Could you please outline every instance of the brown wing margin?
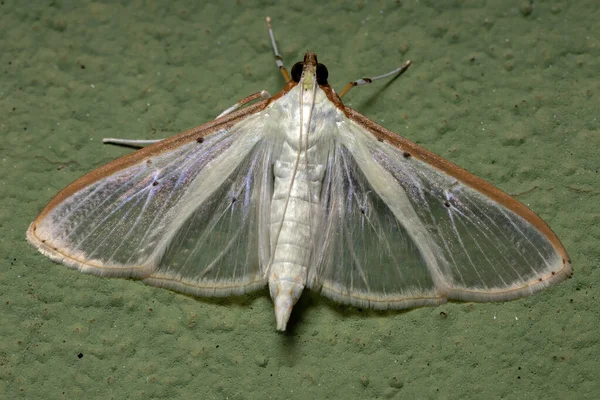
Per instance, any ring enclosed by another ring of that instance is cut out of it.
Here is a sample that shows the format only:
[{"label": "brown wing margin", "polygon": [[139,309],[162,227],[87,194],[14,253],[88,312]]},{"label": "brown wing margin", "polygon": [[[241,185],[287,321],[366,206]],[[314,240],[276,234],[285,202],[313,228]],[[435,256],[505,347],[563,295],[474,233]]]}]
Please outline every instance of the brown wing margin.
[{"label": "brown wing margin", "polygon": [[370,120],[356,111],[348,107],[344,107],[346,115],[356,123],[373,134],[377,139],[385,141],[411,156],[426,163],[490,198],[523,218],[530,223],[544,235],[551,243],[557,253],[561,256],[563,265],[561,269],[552,272],[551,281],[558,282],[572,276],[571,261],[564,247],[556,235],[545,222],[525,205],[489,183],[447,160],[415,144],[403,137],[389,130]]},{"label": "brown wing margin", "polygon": [[185,131],[154,144],[136,151],[132,153],[116,159],[111,162],[88,173],[73,182],[58,193],[46,206],[37,217],[32,226],[33,231],[35,231],[36,222],[42,218],[56,206],[81,189],[107,176],[138,163],[145,158],[167,151],[206,136],[218,130],[228,128],[248,116],[264,109],[268,104],[271,99],[268,99],[234,112],[223,117]]}]

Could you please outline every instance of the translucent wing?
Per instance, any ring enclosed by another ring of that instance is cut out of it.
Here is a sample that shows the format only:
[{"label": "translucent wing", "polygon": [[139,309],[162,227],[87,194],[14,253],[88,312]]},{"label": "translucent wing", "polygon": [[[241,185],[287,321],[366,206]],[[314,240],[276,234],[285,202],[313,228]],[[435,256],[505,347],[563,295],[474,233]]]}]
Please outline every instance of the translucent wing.
[{"label": "translucent wing", "polygon": [[555,235],[542,220],[519,202],[478,178],[375,124],[351,110],[351,118],[338,122],[339,132],[335,150],[330,159],[322,196],[324,219],[322,235],[317,241],[321,246],[312,263],[316,266],[309,277],[309,286],[338,301],[371,308],[402,308],[443,303],[447,300],[492,301],[508,300],[528,295],[571,275],[571,269],[566,252]]},{"label": "translucent wing", "polygon": [[316,242],[319,247],[313,263],[316,267],[309,279],[309,287],[319,290],[336,301],[372,308],[397,308],[439,304],[442,300],[428,271],[420,243],[412,238],[410,233],[370,183],[348,148],[338,141],[334,152],[330,157],[322,196],[324,219],[324,225]]},{"label": "translucent wing", "polygon": [[59,193],[28,229],[28,238],[40,251],[53,259],[85,272],[100,275],[144,278],[149,283],[195,294],[223,295],[246,292],[264,285],[263,259],[268,257],[269,245],[260,228],[262,215],[268,210],[270,195],[270,141],[264,140],[264,124],[269,121],[258,113],[239,120],[185,133],[116,161],[83,177]]}]

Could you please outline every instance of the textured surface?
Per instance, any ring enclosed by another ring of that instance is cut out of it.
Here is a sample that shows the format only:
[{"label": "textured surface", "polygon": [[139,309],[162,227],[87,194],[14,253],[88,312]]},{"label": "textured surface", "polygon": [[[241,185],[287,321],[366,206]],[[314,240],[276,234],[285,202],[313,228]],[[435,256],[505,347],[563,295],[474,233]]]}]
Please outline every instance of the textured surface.
[{"label": "textured surface", "polygon": [[[293,2],[290,7],[252,2],[230,2],[226,12],[214,5],[133,2],[131,6],[107,3],[40,2],[21,8],[6,0],[0,2],[0,111],[1,162],[0,257],[0,398],[62,398],[85,395],[89,398],[188,398],[202,393],[204,398],[252,398],[264,393],[275,398],[484,398],[593,398],[600,389],[597,298],[600,281],[600,231],[598,152],[600,145],[600,85],[600,38],[592,26],[600,17],[596,1],[539,3],[492,1],[354,3]],[[210,119],[242,97],[265,88],[273,94],[283,86],[271,57],[264,16],[270,14],[286,64],[290,66],[308,50],[316,51],[330,73],[330,81],[339,91],[348,80],[386,72],[410,57],[415,63],[400,80],[352,90],[345,101],[367,116],[510,192],[549,222],[571,255],[575,277],[534,297],[501,304],[449,304],[402,313],[374,313],[338,306],[317,295],[304,296],[296,307],[287,336],[274,333],[271,301],[266,292],[256,297],[201,301],[131,281],[100,279],[53,264],[25,243],[25,229],[51,197],[74,179],[129,150],[101,145],[101,137],[157,138],[171,135]]]}]

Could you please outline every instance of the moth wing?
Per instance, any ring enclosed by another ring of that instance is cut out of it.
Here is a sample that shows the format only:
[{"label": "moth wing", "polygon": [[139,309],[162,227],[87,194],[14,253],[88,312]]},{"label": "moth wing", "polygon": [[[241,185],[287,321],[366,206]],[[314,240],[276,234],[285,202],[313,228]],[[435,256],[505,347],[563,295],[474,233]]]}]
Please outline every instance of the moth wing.
[{"label": "moth wing", "polygon": [[542,220],[523,205],[498,189],[451,163],[388,131],[350,109],[351,118],[338,122],[339,132],[325,179],[322,199],[323,225],[320,238],[315,242],[321,244],[315,255],[308,285],[334,300],[363,307],[380,308],[406,308],[443,303],[448,300],[479,301],[501,301],[526,296],[570,276],[571,268],[567,253],[556,236]]},{"label": "moth wing", "polygon": [[186,132],[117,160],[77,180],[56,196],[28,229],[28,240],[44,254],[57,261],[84,272],[98,275],[141,278],[151,284],[197,295],[224,295],[246,292],[265,285],[262,267],[268,255],[269,246],[261,226],[266,226],[262,218],[268,209],[271,188],[268,179],[270,160],[270,144],[264,138],[264,124],[269,122],[259,113],[242,118],[230,117],[220,124],[210,123],[206,127]]}]

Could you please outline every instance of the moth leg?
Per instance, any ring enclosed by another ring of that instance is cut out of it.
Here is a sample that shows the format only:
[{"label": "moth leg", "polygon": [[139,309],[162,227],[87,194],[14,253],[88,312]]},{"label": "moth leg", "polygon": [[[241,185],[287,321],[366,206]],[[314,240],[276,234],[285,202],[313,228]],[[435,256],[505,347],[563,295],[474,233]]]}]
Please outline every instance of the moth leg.
[{"label": "moth leg", "polygon": [[411,60],[407,60],[402,66],[391,71],[387,73],[376,77],[370,78],[362,78],[351,82],[347,84],[341,92],[339,96],[340,98],[344,96],[350,89],[356,86],[372,83],[373,81],[385,78],[392,76],[398,76],[404,73],[408,68],[411,64]]},{"label": "moth leg", "polygon": [[238,102],[232,106],[228,108],[218,115],[215,119],[222,117],[229,114],[234,111],[246,104],[259,98],[266,99],[270,98],[272,96],[265,90],[261,91],[246,97]]},{"label": "moth leg", "polygon": [[127,139],[111,138],[103,138],[103,143],[109,144],[113,144],[138,148],[141,148],[158,142],[165,139],[163,138],[159,139],[145,140]]},{"label": "moth leg", "polygon": [[270,38],[274,54],[276,64],[283,76],[287,84],[292,80],[288,72],[283,63],[283,59],[278,50],[275,39],[271,24],[271,18],[266,16],[266,20]]},{"label": "moth leg", "polygon": [[[165,139],[163,138],[159,139],[145,140],[131,139],[109,138],[103,138],[103,143],[119,145],[140,148],[156,143]],[[267,91],[263,90],[263,91],[253,94],[239,101],[235,104],[225,110],[216,117],[216,119],[231,113],[246,104],[259,98],[266,99],[270,98],[271,96]]]}]

